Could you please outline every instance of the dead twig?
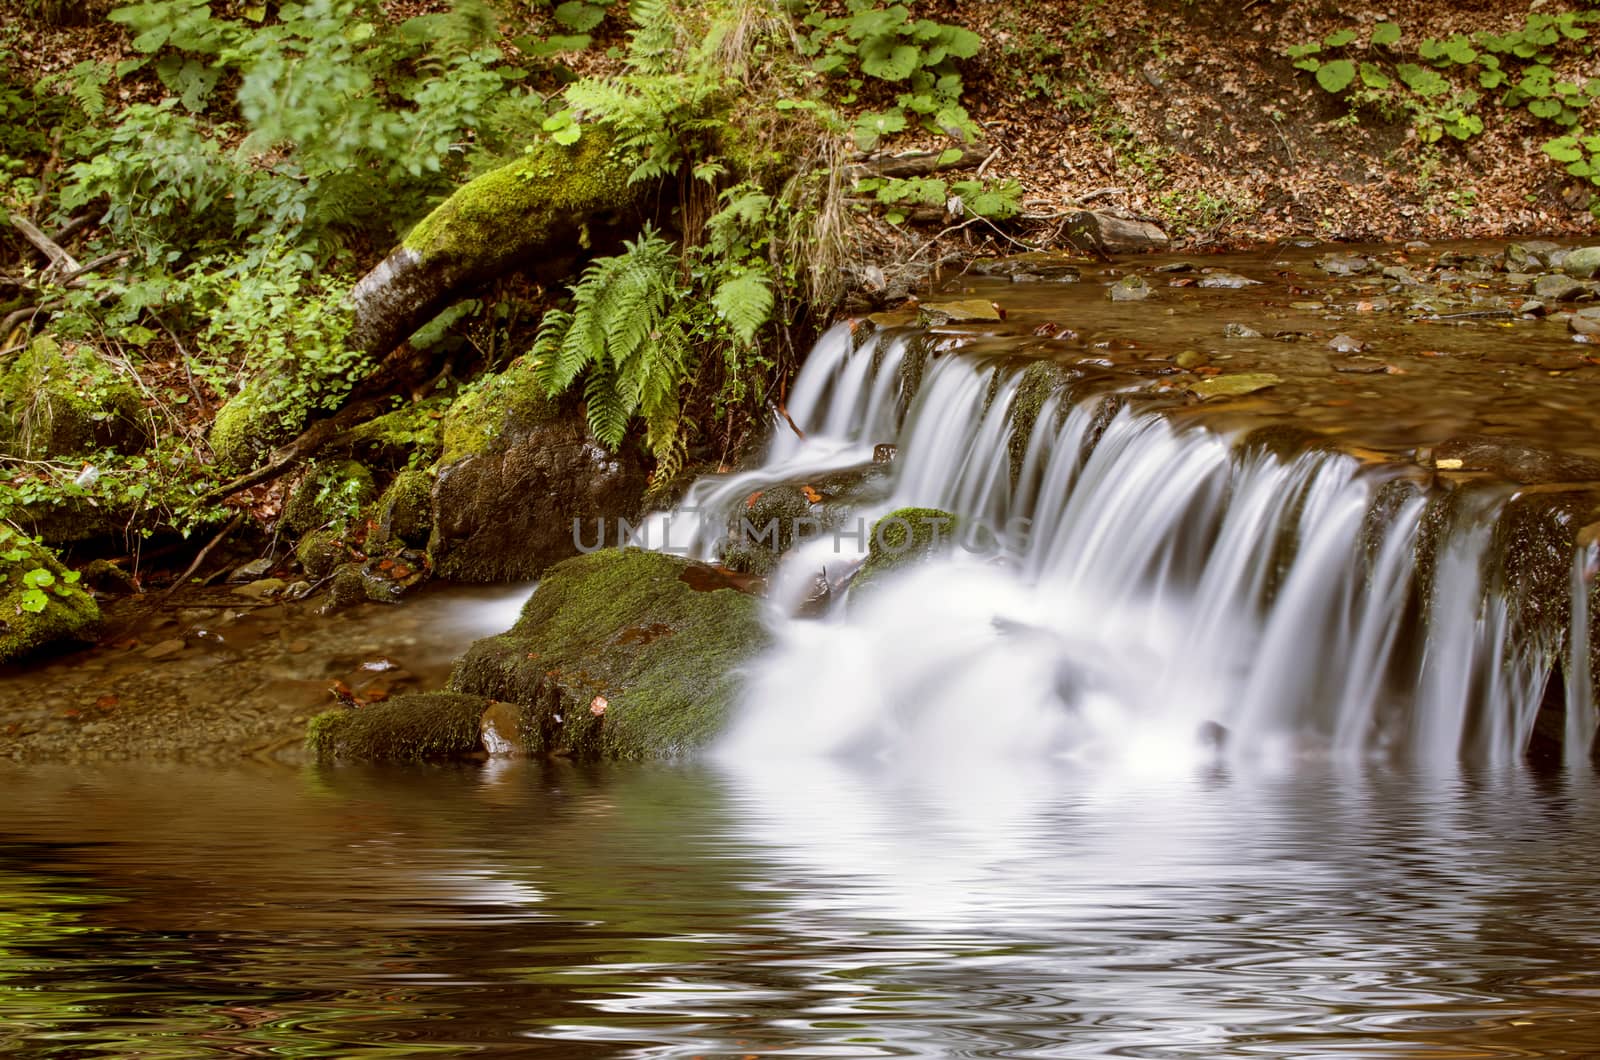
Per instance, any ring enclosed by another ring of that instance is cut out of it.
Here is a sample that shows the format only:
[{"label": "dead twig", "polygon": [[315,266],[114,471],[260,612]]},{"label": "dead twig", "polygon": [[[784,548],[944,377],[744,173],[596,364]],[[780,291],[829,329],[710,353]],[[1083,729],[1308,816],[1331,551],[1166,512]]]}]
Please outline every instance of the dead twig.
[{"label": "dead twig", "polygon": [[245,512],[240,512],[211,539],[179,577],[162,593],[162,599],[169,597],[185,584],[203,564],[216,547],[241,525],[245,517]]}]

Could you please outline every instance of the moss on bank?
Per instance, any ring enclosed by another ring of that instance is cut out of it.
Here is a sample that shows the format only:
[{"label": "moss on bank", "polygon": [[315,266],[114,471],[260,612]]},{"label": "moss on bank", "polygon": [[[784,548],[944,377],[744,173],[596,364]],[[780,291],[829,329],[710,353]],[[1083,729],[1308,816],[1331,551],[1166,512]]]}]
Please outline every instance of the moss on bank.
[{"label": "moss on bank", "polygon": [[29,460],[67,457],[109,447],[129,454],[146,446],[152,434],[148,414],[135,387],[91,346],[70,344],[64,348],[46,335],[30,342],[0,374],[0,441],[11,453]]},{"label": "moss on bank", "polygon": [[442,468],[470,456],[482,455],[490,450],[514,428],[524,432],[536,426],[551,423],[560,417],[560,407],[547,396],[535,377],[533,365],[520,358],[503,371],[478,381],[451,405],[442,422],[442,449],[438,463]]},{"label": "moss on bank", "polygon": [[355,709],[343,708],[327,711],[312,718],[307,731],[307,747],[316,758],[376,762],[417,761],[470,755],[478,750],[480,739],[479,719],[488,705],[481,697],[448,693],[407,694]]},{"label": "moss on bank", "polygon": [[740,687],[737,670],[767,643],[758,600],[735,590],[717,570],[666,554],[629,549],[609,549],[565,560],[549,569],[511,632],[476,643],[457,666],[450,684],[456,691],[518,704],[523,710],[522,730],[528,752],[568,754],[580,758],[648,759],[677,757],[703,747],[722,730]]},{"label": "moss on bank", "polygon": [[86,591],[67,581],[68,571],[50,550],[0,526],[0,618],[0,664],[21,660],[48,650],[91,642],[98,633],[101,615],[93,598]]}]

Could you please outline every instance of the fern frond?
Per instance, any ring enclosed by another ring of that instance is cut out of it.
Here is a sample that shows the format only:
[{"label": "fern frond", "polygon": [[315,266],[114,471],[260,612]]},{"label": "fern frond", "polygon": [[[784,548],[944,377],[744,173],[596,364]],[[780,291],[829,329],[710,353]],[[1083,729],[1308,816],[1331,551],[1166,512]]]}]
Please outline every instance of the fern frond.
[{"label": "fern frond", "polygon": [[592,365],[585,384],[585,397],[589,429],[596,439],[608,448],[615,449],[623,440],[633,409],[624,402],[618,390],[615,377],[609,365],[602,361]]},{"label": "fern frond", "polygon": [[762,271],[746,270],[723,281],[712,295],[712,304],[742,342],[748,344],[753,342],[757,333],[771,318],[774,302],[770,280]]}]

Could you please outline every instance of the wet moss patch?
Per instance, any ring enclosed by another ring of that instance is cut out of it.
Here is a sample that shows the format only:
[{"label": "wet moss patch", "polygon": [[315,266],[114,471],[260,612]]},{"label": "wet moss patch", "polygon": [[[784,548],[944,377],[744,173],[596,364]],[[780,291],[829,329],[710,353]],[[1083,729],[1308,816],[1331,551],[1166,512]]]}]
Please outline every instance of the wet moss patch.
[{"label": "wet moss patch", "polygon": [[399,762],[468,756],[480,749],[480,718],[489,704],[480,696],[436,692],[404,695],[358,708],[338,708],[313,717],[307,728],[307,748],[317,759],[374,762]]},{"label": "wet moss patch", "polygon": [[649,759],[679,757],[704,747],[722,730],[740,689],[738,671],[766,645],[768,637],[759,620],[760,601],[737,590],[683,575],[701,565],[669,555],[632,549],[608,549],[568,559],[548,569],[516,625],[506,634],[477,642],[457,665],[450,684],[455,691],[517,704],[522,708],[526,751],[583,758]]}]

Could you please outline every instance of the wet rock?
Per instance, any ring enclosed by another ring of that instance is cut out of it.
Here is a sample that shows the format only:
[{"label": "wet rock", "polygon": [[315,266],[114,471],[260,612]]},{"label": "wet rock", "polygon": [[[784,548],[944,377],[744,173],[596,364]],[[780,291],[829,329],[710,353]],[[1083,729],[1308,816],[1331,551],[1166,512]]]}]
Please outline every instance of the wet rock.
[{"label": "wet rock", "polygon": [[997,322],[1003,319],[1000,310],[988,299],[966,299],[962,300],[933,303],[923,303],[919,308],[919,320],[925,326],[938,326],[948,324]]},{"label": "wet rock", "polygon": [[1282,381],[1280,377],[1271,373],[1241,373],[1218,376],[1190,385],[1189,389],[1204,399],[1216,397],[1237,397],[1275,386]]},{"label": "wet rock", "polygon": [[1108,289],[1108,298],[1114,302],[1130,302],[1148,300],[1154,291],[1143,277],[1136,274],[1122,277]]},{"label": "wet rock", "polygon": [[712,568],[663,553],[608,549],[566,560],[548,569],[512,631],[475,643],[457,666],[450,684],[456,692],[516,704],[520,710],[518,729],[526,752],[568,754],[577,758],[675,758],[703,747],[722,730],[740,687],[736,672],[765,646],[769,638],[760,620],[761,601],[712,578],[693,578],[695,571],[716,574]]},{"label": "wet rock", "polygon": [[521,710],[514,704],[491,701],[480,717],[479,725],[480,743],[484,752],[492,757],[503,757],[520,754],[524,742],[521,730]]},{"label": "wet rock", "polygon": [[1519,306],[1519,311],[1526,316],[1535,317],[1544,317],[1549,311],[1548,305],[1536,299],[1528,299]]},{"label": "wet rock", "polygon": [[1367,347],[1366,343],[1347,334],[1341,333],[1333,337],[1327,344],[1328,348],[1341,353],[1353,353],[1362,351]]},{"label": "wet rock", "polygon": [[252,599],[267,599],[274,598],[282,594],[287,584],[283,579],[273,578],[264,578],[236,587],[231,591],[237,595]]},{"label": "wet rock", "polygon": [[1157,224],[1110,211],[1077,211],[1067,216],[1063,223],[1063,233],[1072,244],[1082,249],[1104,253],[1127,253],[1157,250],[1167,247],[1171,240]]},{"label": "wet rock", "polygon": [[287,599],[297,601],[305,598],[312,590],[312,585],[308,582],[301,580],[290,583],[285,590],[284,594]]},{"label": "wet rock", "polygon": [[237,567],[229,573],[226,581],[230,584],[242,584],[259,580],[266,577],[271,573],[274,563],[270,557],[262,557]]},{"label": "wet rock", "polygon": [[850,581],[849,590],[852,601],[893,572],[923,562],[935,554],[953,547],[961,531],[956,518],[948,511],[928,508],[901,508],[887,514],[875,523],[870,533],[867,559]]},{"label": "wet rock", "polygon": [[1206,352],[1190,349],[1180,351],[1175,360],[1175,364],[1182,369],[1189,370],[1207,365],[1211,362],[1211,356]]},{"label": "wet rock", "polygon": [[1516,271],[1536,272],[1552,267],[1551,255],[1562,249],[1557,244],[1546,241],[1531,240],[1508,244],[1504,253],[1504,265],[1507,272]]},{"label": "wet rock", "polygon": [[140,589],[132,575],[110,560],[101,558],[92,561],[83,567],[81,573],[81,584],[99,593],[111,595],[119,595],[137,593]]},{"label": "wet rock", "polygon": [[647,478],[640,459],[630,448],[611,454],[590,437],[581,416],[546,399],[529,366],[521,361],[458,400],[445,419],[445,448],[432,492],[432,530],[427,547],[436,576],[475,583],[535,578],[549,564],[578,552],[580,531],[585,545],[614,541],[620,532],[618,519],[638,517]]},{"label": "wet rock", "polygon": [[1363,274],[1371,270],[1373,264],[1369,259],[1357,255],[1341,254],[1331,254],[1316,259],[1315,264],[1318,269],[1334,276],[1345,277]]},{"label": "wet rock", "polygon": [[1568,325],[1570,330],[1580,335],[1600,335],[1600,307],[1591,307],[1576,311],[1568,318]]},{"label": "wet rock", "polygon": [[186,642],[181,638],[174,638],[161,641],[146,649],[142,654],[146,659],[156,661],[172,657],[182,652],[186,646]]},{"label": "wet rock", "polygon": [[374,762],[417,761],[470,756],[482,749],[480,723],[488,702],[483,696],[434,692],[395,696],[384,701],[355,708],[342,707],[319,714],[309,722],[306,739],[308,749],[317,759]]},{"label": "wet rock", "polygon": [[432,476],[423,470],[407,469],[397,474],[378,500],[376,516],[376,539],[368,542],[381,547],[393,543],[425,548],[432,528]]},{"label": "wet rock", "polygon": [[1450,268],[1472,273],[1487,273],[1496,271],[1496,263],[1490,258],[1483,255],[1461,252],[1446,252],[1440,256],[1438,263],[1440,268]]},{"label": "wet rock", "polygon": [[1067,255],[1051,252],[1029,252],[997,259],[979,259],[973,264],[972,271],[978,275],[1010,278],[1014,281],[1026,278],[1042,281],[1063,282],[1077,282],[1081,275],[1080,265]]},{"label": "wet rock", "polygon": [[894,462],[898,453],[898,446],[892,443],[879,443],[874,446],[873,455],[873,463],[878,464],[889,464]]},{"label": "wet rock", "polygon": [[1326,308],[1326,304],[1319,301],[1298,301],[1290,303],[1290,307],[1297,310],[1306,311],[1320,311]]},{"label": "wet rock", "polygon": [[92,642],[99,632],[101,614],[92,596],[74,583],[78,575],[68,571],[52,551],[0,524],[0,663],[18,661],[48,652]]},{"label": "wet rock", "polygon": [[1593,292],[1589,285],[1559,274],[1550,274],[1538,278],[1532,285],[1531,292],[1536,298],[1545,302],[1556,302],[1573,301],[1586,297],[1593,297]]},{"label": "wet rock", "polygon": [[1569,251],[1559,265],[1567,275],[1579,279],[1587,279],[1595,277],[1600,271],[1600,246],[1590,246]]},{"label": "wet rock", "polygon": [[1226,324],[1223,332],[1226,338],[1245,339],[1262,338],[1262,333],[1255,329],[1244,324],[1235,322]]},{"label": "wet rock", "polygon": [[1261,285],[1262,281],[1255,280],[1236,273],[1224,270],[1207,270],[1198,282],[1198,287],[1212,289],[1240,289],[1252,286]]},{"label": "wet rock", "polygon": [[805,539],[836,527],[838,512],[825,507],[822,493],[812,484],[782,484],[751,494],[741,508],[731,514],[723,547],[723,562],[732,570],[764,577],[771,573],[781,556]]},{"label": "wet rock", "polygon": [[1154,271],[1158,273],[1186,273],[1195,271],[1196,267],[1193,263],[1186,261],[1178,261],[1164,264],[1155,267]]},{"label": "wet rock", "polygon": [[1441,470],[1480,471],[1511,481],[1528,485],[1557,482],[1600,481],[1600,462],[1553,450],[1538,448],[1495,437],[1468,435],[1449,440],[1435,447],[1430,454],[1433,466]]},{"label": "wet rock", "polygon": [[342,530],[324,529],[306,534],[296,545],[295,554],[308,578],[319,581],[326,577],[337,567],[349,559],[350,554],[344,543]]}]

